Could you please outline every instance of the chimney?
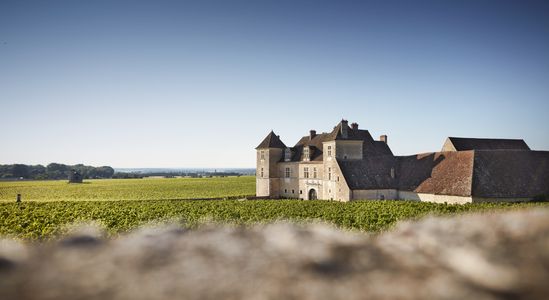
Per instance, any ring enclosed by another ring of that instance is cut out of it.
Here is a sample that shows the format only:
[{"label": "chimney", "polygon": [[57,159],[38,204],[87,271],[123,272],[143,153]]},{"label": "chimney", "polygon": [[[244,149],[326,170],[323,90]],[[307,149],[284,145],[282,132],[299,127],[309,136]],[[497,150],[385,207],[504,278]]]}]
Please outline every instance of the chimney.
[{"label": "chimney", "polygon": [[348,121],[343,119],[341,121],[341,134],[343,138],[348,138]]},{"label": "chimney", "polygon": [[387,135],[381,135],[380,137],[380,141],[381,141],[387,144]]},{"label": "chimney", "polygon": [[355,122],[351,124],[351,127],[353,131],[357,131],[359,127],[358,123]]},{"label": "chimney", "polygon": [[312,140],[316,135],[316,130],[310,130],[310,140]]}]

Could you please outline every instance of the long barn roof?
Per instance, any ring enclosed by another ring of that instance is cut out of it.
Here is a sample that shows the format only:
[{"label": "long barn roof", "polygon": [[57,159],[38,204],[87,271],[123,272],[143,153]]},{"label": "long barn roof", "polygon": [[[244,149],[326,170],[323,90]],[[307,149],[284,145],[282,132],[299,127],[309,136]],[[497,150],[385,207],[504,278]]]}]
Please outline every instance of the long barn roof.
[{"label": "long barn roof", "polygon": [[479,150],[530,150],[530,149],[523,139],[500,139],[478,138],[449,137],[448,138],[454,147],[456,151]]}]

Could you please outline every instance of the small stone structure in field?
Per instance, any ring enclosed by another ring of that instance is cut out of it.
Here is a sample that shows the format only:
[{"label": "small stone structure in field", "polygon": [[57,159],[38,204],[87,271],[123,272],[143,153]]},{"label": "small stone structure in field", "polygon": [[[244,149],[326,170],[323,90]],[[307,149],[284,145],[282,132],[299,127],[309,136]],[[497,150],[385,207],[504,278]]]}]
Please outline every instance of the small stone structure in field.
[{"label": "small stone structure in field", "polygon": [[82,183],[83,181],[83,177],[80,172],[79,172],[75,170],[71,170],[69,174],[69,179],[68,177],[69,183]]}]

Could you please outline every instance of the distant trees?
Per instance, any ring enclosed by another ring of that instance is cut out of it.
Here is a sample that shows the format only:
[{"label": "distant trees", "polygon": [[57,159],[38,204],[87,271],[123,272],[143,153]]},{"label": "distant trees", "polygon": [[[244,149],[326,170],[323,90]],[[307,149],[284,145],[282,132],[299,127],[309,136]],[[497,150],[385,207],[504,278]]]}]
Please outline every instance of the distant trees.
[{"label": "distant trees", "polygon": [[15,164],[12,168],[12,173],[14,177],[18,178],[22,177],[25,178],[29,177],[29,168],[27,165],[19,164]]},{"label": "distant trees", "polygon": [[46,166],[46,173],[47,179],[66,179],[69,174],[70,168],[69,166],[62,164],[55,163],[51,163]]},{"label": "distant trees", "polygon": [[17,179],[21,178],[26,179],[67,179],[71,170],[74,170],[81,174],[84,179],[101,178],[112,178],[114,171],[113,167],[108,166],[94,167],[81,164],[73,165],[67,165],[56,163],[50,163],[45,167],[42,165],[26,165],[22,164],[4,165],[0,165],[0,179]]},{"label": "distant trees", "polygon": [[119,172],[117,172],[113,174],[112,178],[121,179],[139,179],[143,178],[143,174],[137,173]]}]

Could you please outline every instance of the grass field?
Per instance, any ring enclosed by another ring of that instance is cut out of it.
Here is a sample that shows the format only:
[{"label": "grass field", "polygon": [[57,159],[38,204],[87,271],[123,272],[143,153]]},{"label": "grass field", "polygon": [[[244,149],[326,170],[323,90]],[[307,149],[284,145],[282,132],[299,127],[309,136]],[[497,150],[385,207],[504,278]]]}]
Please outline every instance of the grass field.
[{"label": "grass field", "polygon": [[[112,236],[150,223],[161,222],[175,222],[191,228],[208,221],[241,225],[273,222],[280,220],[302,222],[317,221],[330,223],[343,228],[372,232],[377,232],[388,229],[400,220],[422,217],[427,214],[446,215],[467,212],[536,207],[549,207],[549,203],[535,203],[507,204],[503,203],[455,205],[407,201],[360,201],[345,203],[330,201],[274,200],[182,200],[180,199],[228,197],[253,195],[255,191],[255,177],[230,177],[229,178],[169,179],[92,180],[88,183],[70,185],[63,181],[0,182],[0,236],[5,236],[28,239],[48,239],[65,233],[72,223],[89,222],[99,223]],[[17,192],[23,195],[23,203],[14,203]]]},{"label": "grass field", "polygon": [[85,180],[83,184],[68,184],[66,180],[44,181],[8,181],[0,182],[0,201],[15,201],[17,194],[21,194],[23,201],[58,201],[65,200],[70,201],[109,200],[155,200],[180,199],[216,198],[246,196],[255,195],[255,176],[243,176],[242,177],[206,178],[174,178],[166,179],[162,178],[146,179],[117,179],[95,180]]}]

